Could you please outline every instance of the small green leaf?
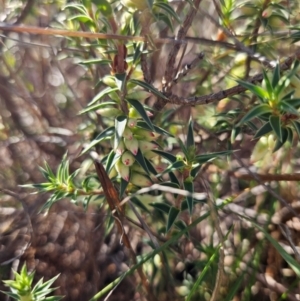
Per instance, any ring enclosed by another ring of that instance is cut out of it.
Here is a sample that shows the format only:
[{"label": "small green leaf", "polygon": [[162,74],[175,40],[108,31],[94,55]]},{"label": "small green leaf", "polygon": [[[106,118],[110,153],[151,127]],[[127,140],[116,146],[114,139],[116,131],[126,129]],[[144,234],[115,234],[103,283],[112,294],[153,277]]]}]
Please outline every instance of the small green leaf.
[{"label": "small green leaf", "polygon": [[201,164],[199,164],[199,165],[193,168],[190,172],[190,176],[194,178],[196,177],[201,168]]},{"label": "small green leaf", "polygon": [[134,49],[135,49],[133,57],[133,64],[136,64],[139,59],[141,56],[142,52],[141,50],[143,46],[141,45],[143,44],[134,44]]},{"label": "small green leaf", "polygon": [[278,252],[281,256],[288,264],[299,278],[300,276],[300,264],[290,255],[287,252],[268,232],[265,228],[260,226],[251,220],[251,222],[257,229],[263,233],[265,237],[269,240],[271,244]]},{"label": "small green leaf", "polygon": [[95,64],[100,65],[107,65],[111,63],[111,60],[107,59],[99,58],[95,59],[91,59],[82,61],[79,62],[80,65],[91,65]]},{"label": "small green leaf", "polygon": [[288,132],[288,138],[287,139],[290,144],[294,143],[293,142],[293,132],[291,128],[288,127],[286,128]]},{"label": "small green leaf", "polygon": [[240,121],[237,125],[238,126],[239,126],[248,121],[256,117],[258,117],[264,114],[272,112],[272,111],[269,105],[265,104],[261,104],[257,106],[256,106],[249,111]]},{"label": "small green leaf", "polygon": [[126,86],[127,74],[127,73],[123,72],[125,73],[116,73],[115,76],[115,81],[118,88],[121,92],[123,92]]},{"label": "small green leaf", "polygon": [[82,155],[86,153],[93,147],[102,141],[106,139],[110,139],[113,134],[114,134],[115,130],[115,128],[114,127],[110,127],[106,129],[101,133],[93,140],[90,143],[81,153],[80,155]]},{"label": "small green leaf", "polygon": [[145,162],[150,173],[154,174],[152,175],[157,175],[157,171],[156,170],[148,159],[144,157]]},{"label": "small green leaf", "polygon": [[180,149],[183,153],[188,160],[188,151],[186,147],[180,138],[178,138],[177,141],[179,145]]},{"label": "small green leaf", "polygon": [[93,98],[88,104],[88,107],[93,105],[96,102],[102,98],[106,95],[114,91],[118,90],[119,89],[115,88],[108,87],[106,88],[100,92],[95,96]]},{"label": "small green leaf", "polygon": [[280,118],[281,117],[277,116],[271,115],[269,119],[270,124],[277,137],[281,142],[282,140],[282,128]]},{"label": "small green leaf", "polygon": [[285,102],[294,107],[295,108],[299,108],[300,104],[300,98],[294,98],[292,99],[283,99],[284,101]]},{"label": "small green leaf", "polygon": [[114,149],[118,149],[117,148],[122,138],[124,131],[126,127],[127,121],[127,117],[123,115],[124,116],[118,116],[115,120],[115,128],[114,145]]},{"label": "small green leaf", "polygon": [[265,70],[263,68],[263,76],[264,80],[269,96],[270,97],[271,97],[274,91],[273,92],[273,88],[268,76]]},{"label": "small green leaf", "polygon": [[143,155],[140,150],[139,148],[138,152],[135,157],[136,160],[139,164],[145,171],[149,176],[150,172],[147,165],[145,161],[145,159]]},{"label": "small green leaf", "polygon": [[233,143],[234,143],[234,142],[236,138],[239,134],[240,132],[241,134],[241,127],[234,127],[231,132],[230,142]]},{"label": "small green leaf", "polygon": [[239,84],[247,89],[257,96],[260,100],[264,102],[264,100],[268,98],[268,93],[264,89],[259,86],[243,81],[239,80],[236,81],[239,83]]},{"label": "small green leaf", "polygon": [[170,209],[168,216],[166,228],[166,233],[168,232],[173,225],[177,218],[180,212],[181,211],[177,208],[173,206]]},{"label": "small green leaf", "polygon": [[[184,184],[184,189],[189,192],[192,193],[194,193],[194,187],[193,182],[189,181],[186,181],[182,184]],[[187,196],[186,198],[189,212],[190,216],[192,215],[193,207],[193,197],[191,196]]]},{"label": "small green leaf", "polygon": [[160,98],[162,98],[166,100],[169,99],[165,96],[155,88],[151,85],[145,82],[138,80],[134,79],[130,79],[131,84],[132,83],[140,86],[147,90],[151,91],[152,93]]},{"label": "small green leaf", "polygon": [[196,146],[195,145],[194,137],[193,126],[193,122],[191,118],[190,118],[188,126],[188,131],[186,144],[187,148],[192,147]]},{"label": "small green leaf", "polygon": [[84,23],[91,22],[89,23],[95,24],[93,19],[87,15],[78,14],[78,15],[73,16],[68,19],[70,21],[74,21],[74,20]]},{"label": "small green leaf", "polygon": [[[152,125],[154,129],[153,131],[162,135],[165,135],[171,137],[175,137],[163,129],[159,127],[152,124]],[[142,128],[151,131],[151,127],[150,129],[146,122],[142,121],[138,121],[137,124],[137,126]]]},{"label": "small green leaf", "polygon": [[[109,173],[117,160],[120,157],[118,156],[116,156],[115,152],[113,151],[115,150],[112,150],[107,157],[106,163],[106,167],[105,168],[107,173],[109,174]],[[119,157],[117,158],[115,157]]]},{"label": "small green leaf", "polygon": [[277,63],[277,64],[274,70],[273,74],[272,83],[272,87],[275,88],[278,84],[280,80],[280,66],[278,62]]},{"label": "small green leaf", "polygon": [[270,123],[271,122],[268,122],[264,124],[256,133],[253,139],[256,139],[261,137],[271,132],[273,128],[272,127]]},{"label": "small green leaf", "polygon": [[127,99],[126,97],[126,101],[136,109],[148,126],[152,131],[155,131],[153,125],[146,112],[143,106],[138,100],[134,99]]},{"label": "small green leaf", "polygon": [[299,115],[299,113],[295,107],[286,101],[280,101],[279,106],[281,111],[288,112],[286,113],[291,113],[295,115]]},{"label": "small green leaf", "polygon": [[157,21],[161,21],[165,23],[169,28],[173,33],[174,31],[173,23],[171,19],[168,15],[161,13],[153,13],[153,15]]},{"label": "small green leaf", "polygon": [[176,20],[180,23],[181,23],[181,21],[179,17],[172,7],[168,4],[163,2],[155,2],[153,6],[154,6],[158,7],[163,10],[168,14],[170,15]]},{"label": "small green leaf", "polygon": [[294,99],[292,97],[295,92],[295,90],[293,90],[291,91],[285,95],[283,96],[281,100],[285,100],[283,101],[288,100]]},{"label": "small green leaf", "polygon": [[[125,179],[121,178],[120,188],[119,195],[120,198],[123,198],[123,196],[129,183],[129,181],[128,183]],[[129,177],[130,179],[130,176]]]},{"label": "small green leaf", "polygon": [[286,128],[282,128],[282,140],[277,139],[275,145],[274,150],[273,148],[273,153],[280,149],[285,143],[287,141],[288,137],[288,132]]},{"label": "small green leaf", "polygon": [[[186,223],[182,220],[177,220],[174,224],[175,227],[182,231],[187,228],[187,227]],[[189,232],[185,232],[185,236],[189,239],[190,237]]]},{"label": "small green leaf", "polygon": [[91,111],[95,111],[102,108],[106,108],[108,107],[115,108],[111,106],[115,106],[117,104],[114,102],[105,102],[103,103],[98,104],[90,106],[89,106],[85,109],[80,111],[78,114],[80,115]]},{"label": "small green leaf", "polygon": [[88,13],[84,5],[80,4],[67,4],[69,5],[65,5],[63,9],[73,9],[78,11],[85,15],[88,14]]},{"label": "small green leaf", "polygon": [[149,210],[138,197],[131,197],[131,199],[132,203],[144,211],[150,214],[152,213]]},{"label": "small green leaf", "polygon": [[112,8],[109,2],[105,0],[91,0],[97,7],[103,16],[108,17],[112,16],[113,12]]},{"label": "small green leaf", "polygon": [[165,203],[150,203],[149,205],[163,212],[164,213],[169,214],[171,206]]},{"label": "small green leaf", "polygon": [[178,179],[172,171],[170,171],[169,174],[170,179],[172,183],[178,185],[176,186],[180,187],[180,183]]},{"label": "small green leaf", "polygon": [[162,176],[162,175],[171,171],[177,170],[182,168],[186,166],[186,165],[183,161],[179,160],[181,161],[177,161],[170,165],[161,173],[158,175]]},{"label": "small green leaf", "polygon": [[217,152],[206,154],[196,156],[194,160],[195,164],[197,161],[197,163],[202,164],[214,159],[219,156],[226,155],[227,155],[232,152],[230,151],[220,151],[222,152]]},{"label": "small green leaf", "polygon": [[175,163],[177,160],[176,156],[175,156],[170,153],[165,152],[160,150],[151,150],[156,153],[162,157],[166,159],[171,163]]},{"label": "small green leaf", "polygon": [[300,122],[296,121],[291,121],[291,123],[292,123],[295,130],[298,135],[298,136],[300,140]]},{"label": "small green leaf", "polygon": [[180,187],[179,183],[169,182],[164,182],[160,183],[160,185],[169,187],[174,188],[175,188],[179,189]]}]

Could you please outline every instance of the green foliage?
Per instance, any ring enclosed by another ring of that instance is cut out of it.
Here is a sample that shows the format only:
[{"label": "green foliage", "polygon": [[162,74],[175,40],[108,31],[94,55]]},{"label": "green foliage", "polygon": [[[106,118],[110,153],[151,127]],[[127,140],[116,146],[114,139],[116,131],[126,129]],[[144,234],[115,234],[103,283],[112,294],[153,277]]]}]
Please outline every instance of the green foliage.
[{"label": "green foliage", "polygon": [[11,298],[15,300],[24,301],[57,301],[62,299],[62,296],[46,296],[53,292],[57,288],[50,288],[55,281],[59,276],[59,274],[46,282],[43,283],[43,279],[40,279],[32,289],[32,283],[34,279],[34,273],[28,273],[26,265],[23,265],[20,274],[13,270],[14,274],[15,280],[5,280],[4,283],[10,290],[10,292],[2,292]]},{"label": "green foliage", "polygon": [[237,125],[238,127],[251,120],[257,118],[266,123],[261,126],[255,134],[255,139],[273,131],[277,139],[277,142],[273,151],[276,151],[281,148],[288,139],[292,144],[293,136],[292,130],[297,131],[297,121],[299,114],[298,110],[300,106],[300,98],[294,98],[295,90],[287,91],[287,87],[289,87],[291,81],[295,80],[296,73],[299,65],[299,61],[296,61],[290,71],[286,75],[281,75],[279,63],[275,66],[271,79],[269,75],[264,71],[263,87],[239,80],[238,83],[246,88],[254,94],[259,99],[259,104],[252,107],[242,118]]},{"label": "green foliage", "polygon": [[[68,93],[68,105],[76,103],[70,116],[77,115],[81,123],[77,129],[76,148],[80,145],[79,157],[72,156],[72,161],[76,163],[76,171],[66,154],[56,166],[46,162],[40,170],[46,181],[22,186],[50,195],[41,210],[48,209],[56,202],[66,198],[77,204],[82,203],[85,208],[94,201],[113,218],[105,229],[105,234],[111,230],[111,224],[115,222],[123,230],[118,233],[122,240],[127,234],[122,223],[127,217],[129,230],[138,231],[144,245],[148,245],[140,256],[132,255],[131,262],[138,261],[123,276],[127,276],[137,270],[146,274],[150,284],[141,283],[145,290],[149,286],[161,301],[163,293],[172,291],[172,297],[193,300],[210,299],[215,287],[220,294],[224,289],[219,287],[218,270],[226,270],[228,281],[225,293],[218,299],[231,300],[238,294],[238,298],[253,299],[252,288],[256,280],[248,282],[248,278],[262,267],[251,262],[257,256],[263,256],[264,244],[270,243],[294,272],[295,280],[299,279],[299,267],[296,261],[268,232],[276,226],[272,221],[273,207],[281,198],[281,185],[265,185],[259,174],[251,179],[252,171],[267,175],[293,169],[298,161],[300,129],[299,111],[300,105],[300,86],[298,54],[291,56],[292,48],[289,44],[300,41],[297,12],[293,13],[298,4],[283,1],[237,0],[202,1],[198,9],[198,1],[134,0],[111,1],[107,0],[68,1],[53,22],[77,35],[66,37],[61,48],[69,50],[67,57],[81,67],[77,81],[91,88],[83,95],[79,109],[73,85],[66,80],[60,94]],[[21,293],[34,300],[34,293],[44,300],[53,300],[44,297],[53,291],[50,287],[55,279],[31,289],[33,274],[28,275],[24,266],[20,275],[16,274],[16,280],[5,284],[11,287],[11,296],[16,299]],[[225,214],[218,213],[228,205],[229,218],[237,227],[236,233],[230,229],[225,237],[217,231]],[[253,222],[248,234],[242,233],[243,223],[239,224],[250,211],[252,218],[267,215],[262,226]],[[10,82],[16,82],[18,60],[5,50],[5,73],[14,68]],[[176,268],[189,262],[193,267],[192,271],[184,270],[179,280],[172,277]],[[93,160],[103,164],[108,177],[105,183],[93,165]],[[119,277],[90,300],[95,300],[115,287],[123,279]],[[232,266],[225,268],[221,252],[225,249],[234,258]],[[234,171],[242,166],[251,180],[238,179]],[[218,19],[204,10],[206,4],[213,5]],[[257,196],[251,190],[257,183],[266,190]],[[232,201],[244,213],[239,215],[229,206]],[[262,243],[251,242],[258,234],[263,233]],[[0,122],[0,130],[9,124],[4,115]],[[42,123],[49,124],[48,136],[53,130],[51,120]],[[212,32],[205,33],[212,23],[214,27]],[[250,263],[246,270],[244,256]],[[292,29],[291,35],[280,33]],[[31,137],[31,133],[26,133],[20,137]],[[210,35],[213,39],[199,38]],[[278,58],[284,53],[285,61]]]}]

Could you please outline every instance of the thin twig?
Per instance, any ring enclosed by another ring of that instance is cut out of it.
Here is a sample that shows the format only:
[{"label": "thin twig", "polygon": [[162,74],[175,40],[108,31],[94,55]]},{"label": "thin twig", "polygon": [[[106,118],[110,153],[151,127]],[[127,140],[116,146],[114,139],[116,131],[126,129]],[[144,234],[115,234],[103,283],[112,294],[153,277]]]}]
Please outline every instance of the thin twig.
[{"label": "thin twig", "polygon": [[197,55],[197,57],[188,64],[185,65],[178,73],[178,70],[176,76],[173,80],[174,83],[176,83],[181,79],[187,75],[189,71],[193,69],[197,64],[198,62],[204,58],[204,52],[201,52],[201,53]]},{"label": "thin twig", "polygon": [[[113,217],[115,218],[118,231],[124,244],[128,249],[130,253],[133,263],[137,265],[136,255],[131,245],[130,241],[126,232],[123,225],[123,210],[120,205],[120,200],[118,194],[101,163],[97,161],[94,161],[95,166],[97,174],[105,193],[106,199],[112,212]],[[156,300],[156,298],[151,290],[148,280],[145,275],[141,266],[137,270],[142,282],[144,288],[148,294],[149,298],[154,301]]]},{"label": "thin twig", "polygon": [[[163,92],[165,95],[169,95],[173,85],[173,81],[175,69],[175,63],[177,55],[180,49],[181,45],[180,43],[175,43],[173,47],[169,53],[164,76],[162,80]],[[190,27],[202,0],[194,0],[186,17],[175,38],[175,41],[180,41],[184,40],[188,30]],[[161,111],[162,108],[167,104],[166,100],[162,98],[158,98],[153,108],[157,111]]]},{"label": "thin twig", "polygon": [[[8,32],[16,32],[29,34],[48,35],[54,36],[55,35],[65,37],[74,37],[96,39],[109,39],[116,40],[129,41],[146,42],[148,37],[136,36],[129,36],[114,34],[94,33],[90,32],[78,31],[65,30],[50,28],[45,28],[30,26],[17,26],[4,23],[0,23],[0,30]],[[159,44],[171,44],[173,43],[178,44],[187,43],[184,41],[177,40],[166,38],[156,38],[152,40]]]},{"label": "thin twig", "polygon": [[[174,94],[169,96],[168,102],[173,104],[189,106],[203,105],[215,102],[234,95],[240,94],[248,90],[240,85],[238,85],[231,88],[206,95],[202,96],[186,97],[180,97]],[[280,66],[280,70],[284,71],[290,68],[295,59],[300,59],[300,52],[299,50],[295,52],[295,54],[288,57],[285,60]],[[248,82],[251,83],[261,82],[263,79],[263,74],[261,73],[249,78]]]},{"label": "thin twig", "polygon": [[[202,185],[203,185],[208,195],[207,201],[210,211],[210,215],[213,223],[213,227],[216,228],[216,231],[219,241],[220,244],[223,244],[224,240],[224,236],[221,229],[215,202],[214,203],[214,198],[208,182],[206,179],[201,178]],[[224,262],[225,258],[224,249],[222,245],[219,250],[219,257],[218,268],[214,289],[211,296],[210,301],[217,301],[220,295],[220,290],[224,283],[226,278],[224,274]]]}]

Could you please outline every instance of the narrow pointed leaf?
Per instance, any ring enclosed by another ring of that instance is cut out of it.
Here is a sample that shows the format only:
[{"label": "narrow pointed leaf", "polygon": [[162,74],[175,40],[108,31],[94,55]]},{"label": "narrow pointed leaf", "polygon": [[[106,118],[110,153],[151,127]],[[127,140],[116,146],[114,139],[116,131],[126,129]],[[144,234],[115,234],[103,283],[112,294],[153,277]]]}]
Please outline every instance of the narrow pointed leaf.
[{"label": "narrow pointed leaf", "polygon": [[[285,95],[283,96],[281,100],[291,100],[293,95],[295,92],[295,90],[293,90],[291,91]],[[285,86],[284,88],[286,88]]]},{"label": "narrow pointed leaf", "polygon": [[177,160],[176,156],[173,155],[169,153],[159,150],[151,150],[156,153],[162,157],[166,159],[171,163],[173,163],[177,161]]},{"label": "narrow pointed leaf", "polygon": [[[194,193],[194,187],[193,182],[189,181],[185,181],[184,184],[184,189],[189,192],[192,193]],[[189,212],[190,216],[192,215],[193,207],[193,197],[191,196],[187,196],[186,198]]]},{"label": "narrow pointed leaf", "polygon": [[271,126],[277,137],[281,142],[282,140],[282,128],[280,118],[279,116],[270,116],[269,121]]},{"label": "narrow pointed leaf", "polygon": [[78,63],[81,65],[91,65],[95,64],[100,65],[106,65],[111,63],[111,60],[107,59],[97,58],[99,59],[93,59],[85,60]]},{"label": "narrow pointed leaf", "polygon": [[298,135],[298,136],[300,140],[300,122],[296,121],[291,121],[295,130]]},{"label": "narrow pointed leaf", "polygon": [[280,66],[278,62],[273,72],[272,85],[273,89],[274,88],[278,85],[280,78]]},{"label": "narrow pointed leaf", "polygon": [[288,137],[288,132],[286,128],[282,128],[282,138],[281,142],[278,138],[276,141],[275,146],[273,150],[273,153],[280,149],[285,143],[287,141]]},{"label": "narrow pointed leaf", "polygon": [[190,176],[194,178],[196,177],[201,168],[201,164],[199,164],[199,165],[193,168],[190,173]]},{"label": "narrow pointed leaf", "polygon": [[151,214],[150,210],[144,205],[138,197],[131,197],[131,202],[138,207],[144,211],[149,213],[150,214]]},{"label": "narrow pointed leaf", "polygon": [[293,142],[293,133],[292,129],[288,127],[289,128],[286,128],[288,132],[288,135],[287,142],[288,140],[291,145]]},{"label": "narrow pointed leaf", "polygon": [[156,2],[155,1],[154,6],[158,7],[166,12],[166,13],[170,15],[176,20],[180,23],[181,23],[181,21],[179,17],[172,7],[168,4],[163,2]]},{"label": "narrow pointed leaf", "polygon": [[272,111],[269,105],[265,104],[261,104],[257,106],[256,106],[249,111],[240,121],[237,126],[239,126],[246,122],[251,120],[252,119],[256,117],[258,117],[264,114],[269,113]]},{"label": "narrow pointed leaf", "polygon": [[148,126],[152,131],[155,131],[153,125],[146,112],[143,106],[138,100],[134,99],[127,99],[125,100],[136,109]]},{"label": "narrow pointed leaf", "polygon": [[154,174],[152,175],[156,175],[158,174],[156,170],[148,159],[144,157],[144,160],[150,173]]},{"label": "narrow pointed leaf", "polygon": [[295,115],[299,115],[299,113],[295,107],[289,103],[285,101],[281,101],[279,105],[280,105],[280,109],[283,111],[294,114]]},{"label": "narrow pointed leaf", "polygon": [[110,139],[113,134],[114,134],[115,130],[115,128],[114,127],[110,127],[106,129],[101,133],[93,140],[91,142],[81,153],[80,155],[82,155],[86,153],[93,147],[102,141],[106,139]]},{"label": "narrow pointed leaf", "polygon": [[105,102],[103,103],[97,104],[89,106],[85,109],[80,111],[78,114],[80,115],[91,111],[95,111],[102,108],[106,108],[109,107],[114,108],[116,107],[112,107],[117,104],[114,102]]},{"label": "narrow pointed leaf", "polygon": [[145,161],[145,159],[143,155],[140,150],[139,148],[137,155],[135,157],[136,160],[139,164],[146,172],[148,174],[150,174],[150,172],[147,165]]},{"label": "narrow pointed leaf", "polygon": [[[182,231],[187,228],[187,227],[186,223],[182,220],[177,220],[174,224],[175,227]],[[189,232],[186,232],[185,235],[189,240],[190,237]]]},{"label": "narrow pointed leaf", "polygon": [[108,95],[108,94],[118,90],[118,88],[114,87],[115,88],[109,87],[107,87],[101,91],[93,97],[93,99],[89,102],[87,106],[89,107],[90,106],[94,105],[97,101],[101,100],[104,96]]},{"label": "narrow pointed leaf", "polygon": [[294,108],[298,108],[300,105],[300,98],[294,98],[292,99],[284,99],[284,103],[285,102],[294,107]]},{"label": "narrow pointed leaf", "polygon": [[243,81],[239,80],[236,81],[240,84],[240,85],[244,87],[250,91],[258,97],[262,102],[263,100],[268,98],[268,93],[264,89],[259,86]]},{"label": "narrow pointed leaf", "polygon": [[187,144],[186,142],[187,149],[188,148],[194,146],[195,146],[194,135],[193,126],[193,122],[191,118],[188,125]]},{"label": "narrow pointed leaf", "polygon": [[260,226],[254,222],[252,220],[251,222],[257,229],[263,233],[265,237],[269,240],[271,244],[278,252],[281,256],[288,264],[292,269],[299,278],[300,276],[300,264],[290,255],[287,252],[278,242],[278,241],[271,236],[265,228]]},{"label": "narrow pointed leaf", "polygon": [[112,150],[107,157],[106,164],[106,171],[109,175],[109,173],[111,169],[114,165],[117,160],[115,160],[115,157],[117,157],[114,151]]},{"label": "narrow pointed leaf", "polygon": [[131,79],[130,82],[134,84],[138,85],[149,91],[150,91],[155,95],[166,100],[168,99],[168,98],[155,88],[151,85],[145,82],[139,80],[133,79]]},{"label": "narrow pointed leaf", "polygon": [[268,76],[265,70],[263,68],[263,73],[264,81],[269,95],[270,97],[273,93],[273,88]]},{"label": "narrow pointed leaf", "polygon": [[220,244],[215,248],[214,252],[205,265],[205,266],[198,277],[196,281],[194,282],[192,287],[187,297],[186,296],[186,301],[191,301],[199,288],[199,287],[204,280],[205,279],[205,275],[209,272],[210,268],[211,265],[215,262],[217,262],[219,249],[220,249],[221,245]]},{"label": "narrow pointed leaf", "polygon": [[180,169],[186,166],[184,162],[180,160],[181,161],[177,161],[167,167],[163,172],[159,174],[160,176],[171,171]]},{"label": "narrow pointed leaf", "polygon": [[177,208],[172,206],[170,209],[168,216],[166,228],[166,233],[168,232],[173,225],[177,218],[180,212],[181,211]]},{"label": "narrow pointed leaf", "polygon": [[253,139],[256,139],[261,137],[271,132],[273,129],[270,123],[271,122],[268,122],[264,124],[256,133]]},{"label": "narrow pointed leaf", "polygon": [[187,148],[184,144],[180,138],[178,138],[177,141],[179,145],[182,152],[184,153],[186,159],[187,158],[188,160],[188,152]]},{"label": "narrow pointed leaf", "polygon": [[114,145],[114,149],[117,149],[118,145],[119,145],[120,141],[122,138],[124,131],[126,127],[127,121],[127,117],[125,116],[118,116],[115,120],[115,128]]},{"label": "narrow pointed leaf", "polygon": [[178,188],[180,186],[180,182],[179,181],[175,175],[171,170],[169,173],[169,175],[171,182],[177,185],[178,185]]},{"label": "narrow pointed leaf", "polygon": [[120,188],[119,195],[119,196],[121,200],[123,196],[129,183],[129,181],[128,183],[125,179],[121,178]]},{"label": "narrow pointed leaf", "polygon": [[200,155],[196,156],[195,160],[193,161],[201,164],[202,164],[207,162],[219,156],[226,155],[227,155],[232,152],[230,151],[223,151],[219,152],[215,152],[213,153]]},{"label": "narrow pointed leaf", "polygon": [[179,189],[180,187],[180,185],[176,183],[170,182],[163,182],[161,183],[160,184],[160,185],[169,187],[174,188],[175,188]]},{"label": "narrow pointed leaf", "polygon": [[126,84],[127,74],[125,73],[119,73],[115,74],[115,81],[118,88],[121,92],[123,92],[125,88]]},{"label": "narrow pointed leaf", "polygon": [[164,213],[169,214],[171,206],[165,203],[150,203],[152,204],[148,204],[153,207],[154,207],[154,208],[159,210],[163,212]]}]

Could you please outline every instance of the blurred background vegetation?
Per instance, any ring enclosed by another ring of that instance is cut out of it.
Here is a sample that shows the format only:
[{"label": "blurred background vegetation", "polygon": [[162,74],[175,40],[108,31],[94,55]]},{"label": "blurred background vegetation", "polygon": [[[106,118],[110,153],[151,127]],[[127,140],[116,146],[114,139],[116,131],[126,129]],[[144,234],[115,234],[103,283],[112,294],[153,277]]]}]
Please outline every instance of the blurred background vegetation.
[{"label": "blurred background vegetation", "polygon": [[[279,127],[273,127],[258,139],[252,139],[266,121],[254,114],[253,120],[242,123],[245,114],[258,104],[259,95],[257,90],[245,84],[258,74],[256,85],[266,88],[266,78],[261,85],[263,68],[269,77],[274,79],[276,60],[281,66],[280,78],[294,69],[293,77],[286,81],[285,92],[294,91],[292,98],[297,100],[300,94],[300,83],[297,66],[293,68],[294,59],[300,58],[298,41],[300,5],[298,1],[237,0],[209,1],[155,1],[144,8],[146,1],[18,1],[0,0],[0,265],[0,281],[13,278],[11,267],[19,271],[25,261],[29,270],[36,270],[35,281],[43,277],[47,280],[60,274],[54,285],[56,295],[65,295],[65,300],[88,300],[123,273],[134,266],[133,258],[120,242],[120,233],[115,229],[109,208],[101,198],[81,199],[71,201],[66,199],[56,202],[47,215],[39,214],[39,210],[49,197],[49,193],[34,194],[19,185],[46,182],[39,168],[46,161],[54,172],[61,163],[63,156],[67,154],[71,173],[80,168],[79,179],[91,179],[90,190],[100,186],[95,178],[94,159],[104,160],[113,147],[108,139],[90,147],[91,142],[114,122],[95,111],[79,114],[107,85],[109,76],[114,76],[114,55],[118,54],[118,40],[83,37],[32,34],[24,27],[21,33],[6,26],[30,26],[86,32],[114,33],[120,36],[142,36],[147,38],[147,48],[134,66],[135,44],[129,40],[124,42],[128,50],[127,62],[130,67],[132,79],[143,80],[172,99],[172,94],[195,104],[191,106],[179,101],[164,101],[153,93],[140,100],[148,112],[152,112],[151,121],[172,135],[157,138],[162,150],[180,158],[185,156],[183,148],[176,138],[186,141],[191,123],[196,155],[227,151],[226,155],[204,163],[193,180],[193,191],[208,195],[205,199],[193,203],[193,213],[186,211],[186,200],[175,193],[152,192],[139,198],[134,205],[164,250],[158,254],[151,253],[156,248],[146,232],[128,221],[124,224],[137,258],[150,254],[150,259],[143,266],[153,296],[148,296],[138,274],[129,275],[117,286],[108,300],[300,300],[299,278],[300,274],[299,165],[298,131],[292,127],[291,135],[273,152],[276,141],[290,120],[298,120],[297,109],[281,114]],[[182,39],[186,41],[176,56],[179,75],[172,78],[174,87],[171,94],[164,86],[174,39],[180,28],[187,29]],[[190,190],[183,184],[187,177],[180,168],[174,168],[174,174],[182,190]],[[179,223],[171,222],[172,229],[166,232],[172,218],[171,208],[175,208]],[[221,94],[238,85],[237,79],[244,89]],[[133,211],[127,208],[126,214],[130,219],[137,220]],[[169,163],[160,159],[156,163],[164,170]],[[194,98],[213,94],[202,103]],[[113,20],[105,10],[112,7]],[[0,292],[0,300],[8,300],[6,296]],[[190,25],[185,24],[186,16],[190,16]],[[119,177],[115,182],[117,188],[121,186]],[[0,290],[8,290],[1,282]],[[209,210],[215,214],[205,215]]]}]

